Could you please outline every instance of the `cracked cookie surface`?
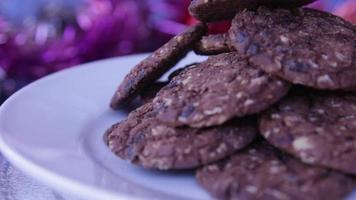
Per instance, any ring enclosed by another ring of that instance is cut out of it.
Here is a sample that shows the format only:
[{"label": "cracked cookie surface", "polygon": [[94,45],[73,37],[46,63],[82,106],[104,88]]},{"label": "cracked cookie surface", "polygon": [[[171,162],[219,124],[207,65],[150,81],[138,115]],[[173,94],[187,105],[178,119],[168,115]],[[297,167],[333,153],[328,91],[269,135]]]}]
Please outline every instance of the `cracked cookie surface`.
[{"label": "cracked cookie surface", "polygon": [[197,172],[197,180],[209,193],[218,198],[224,200],[235,200],[254,199],[258,200],[273,199],[281,199],[285,200],[298,199],[313,200],[336,199],[342,199],[352,192],[356,185],[353,178],[336,171],[324,168],[306,165],[294,158],[279,151],[266,143],[260,143],[239,152],[227,159],[223,161],[210,165],[204,167]]},{"label": "cracked cookie surface", "polygon": [[291,10],[281,9],[271,9],[260,7],[257,11],[245,10],[237,14],[229,31],[231,44],[239,53],[250,57],[250,62],[268,73],[278,76],[293,83],[320,89],[343,89],[352,87],[356,85],[356,42],[356,27],[350,23],[338,17],[328,13],[307,8],[303,8]]},{"label": "cracked cookie surface", "polygon": [[232,121],[218,127],[214,127],[202,129],[196,129],[187,127],[173,128],[159,121],[156,117],[157,113],[152,107],[152,103],[147,103],[131,113],[126,120],[112,126],[105,134],[105,139],[111,151],[123,159],[128,160],[143,167],[148,168],[165,170],[172,169],[190,169],[222,159],[232,154],[236,151],[248,145],[254,139],[257,132],[255,121],[251,119]]},{"label": "cracked cookie surface", "polygon": [[236,53],[227,53],[214,56],[212,56],[202,63],[186,68],[171,80],[168,85],[162,88],[153,101],[155,109],[158,110],[158,119],[173,126],[177,126],[188,125],[192,127],[207,127],[222,124],[236,116],[240,117],[257,113],[267,108],[285,95],[289,89],[289,83],[270,76],[261,70],[249,65],[247,59],[241,57]]},{"label": "cracked cookie surface", "polygon": [[351,94],[343,93],[328,93],[310,92],[308,93],[299,93],[291,94],[262,116],[260,120],[260,130],[262,135],[275,146],[296,156],[306,163],[328,167],[352,174],[356,174],[356,96]]}]

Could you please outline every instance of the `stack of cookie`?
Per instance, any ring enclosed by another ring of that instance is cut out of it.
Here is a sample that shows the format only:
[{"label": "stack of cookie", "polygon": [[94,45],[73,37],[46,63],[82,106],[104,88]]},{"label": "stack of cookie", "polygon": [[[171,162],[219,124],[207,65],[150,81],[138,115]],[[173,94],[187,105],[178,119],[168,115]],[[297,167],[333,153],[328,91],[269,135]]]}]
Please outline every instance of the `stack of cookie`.
[{"label": "stack of cookie", "polygon": [[[356,162],[356,96],[353,92],[356,87],[356,27],[340,18],[324,12],[299,7],[313,0],[192,0],[190,7],[191,14],[201,22],[174,38],[136,66],[125,78],[118,88],[111,102],[111,108],[118,109],[124,107],[138,97],[144,100],[144,104],[130,113],[127,119],[112,126],[105,135],[108,146],[118,156],[146,168],[163,170],[176,169],[197,169],[197,180],[206,190],[219,199],[343,199],[355,188]],[[190,65],[171,74],[167,83],[155,83],[162,75],[170,69],[192,49],[201,54],[210,55],[206,61]],[[232,19],[232,24],[229,32],[219,35],[208,35],[206,23]]]}]

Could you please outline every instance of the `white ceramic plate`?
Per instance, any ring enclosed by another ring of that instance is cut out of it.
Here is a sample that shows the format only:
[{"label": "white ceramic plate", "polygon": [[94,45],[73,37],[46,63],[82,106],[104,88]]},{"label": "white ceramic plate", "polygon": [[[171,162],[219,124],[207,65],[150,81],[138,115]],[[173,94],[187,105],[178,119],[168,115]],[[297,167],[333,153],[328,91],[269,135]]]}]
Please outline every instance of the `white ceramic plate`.
[{"label": "white ceramic plate", "polygon": [[[33,83],[21,90],[11,97],[0,107],[0,149],[11,163],[31,176],[56,189],[63,192],[73,194],[83,199],[91,199],[106,200],[115,199],[119,200],[124,199],[142,200],[149,199],[166,199],[175,200],[186,199],[203,200],[211,198],[196,183],[192,172],[161,172],[144,170],[119,159],[109,151],[103,141],[103,133],[112,124],[125,118],[127,114],[123,112],[115,112],[109,109],[108,105],[111,97],[118,84],[132,67],[147,55],[138,55],[95,62],[67,70],[51,75]],[[180,66],[204,59],[191,54],[185,60],[181,62]]]}]

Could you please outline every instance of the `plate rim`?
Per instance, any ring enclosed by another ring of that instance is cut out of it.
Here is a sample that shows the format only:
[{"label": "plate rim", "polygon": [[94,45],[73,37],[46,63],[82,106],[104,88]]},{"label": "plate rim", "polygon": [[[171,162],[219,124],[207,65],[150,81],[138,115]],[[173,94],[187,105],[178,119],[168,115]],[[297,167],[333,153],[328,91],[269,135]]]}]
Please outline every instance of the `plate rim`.
[{"label": "plate rim", "polygon": [[43,82],[50,80],[54,77],[74,71],[84,70],[82,68],[95,67],[97,63],[107,62],[111,62],[122,59],[143,57],[149,55],[149,53],[143,53],[137,54],[103,59],[74,66],[45,76],[29,84],[17,91],[4,101],[0,108],[0,153],[16,168],[20,170],[30,177],[46,185],[47,186],[60,192],[67,192],[79,198],[92,199],[105,199],[109,200],[113,199],[118,200],[145,200],[144,198],[132,196],[126,193],[115,193],[108,190],[102,189],[96,187],[81,183],[80,182],[63,176],[37,164],[32,162],[5,142],[4,136],[9,134],[3,129],[3,119],[6,118],[6,112],[8,105],[12,105],[22,93],[35,87]]}]

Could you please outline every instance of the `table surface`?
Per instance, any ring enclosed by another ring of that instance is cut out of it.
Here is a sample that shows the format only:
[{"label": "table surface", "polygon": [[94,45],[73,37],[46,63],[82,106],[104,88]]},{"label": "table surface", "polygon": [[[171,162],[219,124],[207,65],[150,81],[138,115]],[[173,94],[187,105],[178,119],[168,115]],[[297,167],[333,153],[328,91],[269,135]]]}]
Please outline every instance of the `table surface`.
[{"label": "table surface", "polygon": [[0,154],[0,200],[75,200],[72,198],[65,197],[60,194],[30,178],[25,175],[20,171],[15,168]]}]

